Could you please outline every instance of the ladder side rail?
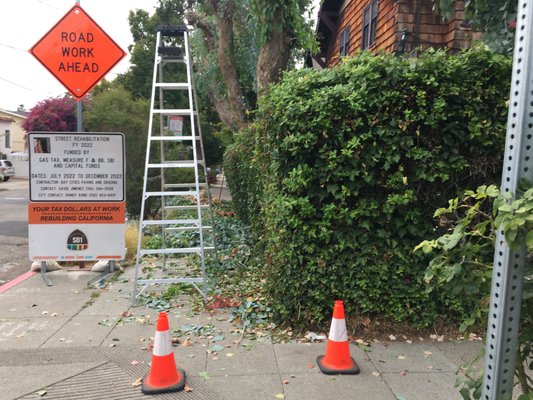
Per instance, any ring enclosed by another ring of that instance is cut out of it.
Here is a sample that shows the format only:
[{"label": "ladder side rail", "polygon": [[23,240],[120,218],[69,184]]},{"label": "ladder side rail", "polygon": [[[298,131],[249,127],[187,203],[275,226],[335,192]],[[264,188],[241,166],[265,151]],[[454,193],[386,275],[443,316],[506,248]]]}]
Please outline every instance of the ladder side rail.
[{"label": "ladder side rail", "polygon": [[[200,145],[201,154],[201,158],[204,162],[204,176],[206,187],[206,191],[208,199],[209,211],[209,218],[211,222],[211,226],[215,227],[214,216],[212,210],[212,199],[211,192],[209,186],[209,180],[207,170],[207,163],[203,143],[203,137],[202,130],[199,118],[199,112],[198,97],[196,89],[196,85],[194,77],[194,72],[192,69],[192,62],[191,65],[191,77],[192,87],[194,88],[193,95],[194,104],[196,112],[196,120],[198,128],[198,137]],[[216,236],[215,228],[211,232],[211,236],[213,241],[213,245],[215,253],[215,257],[218,261],[217,251]]]},{"label": "ladder side rail", "polygon": [[135,302],[137,291],[137,285],[139,274],[142,241],[143,233],[142,220],[144,219],[146,195],[147,191],[148,175],[148,168],[150,157],[150,138],[152,134],[153,124],[152,112],[154,108],[156,87],[155,84],[157,80],[157,66],[160,61],[157,49],[159,48],[160,40],[160,32],[157,32],[156,37],[156,46],[154,52],[154,64],[152,84],[152,89],[150,105],[150,116],[148,124],[148,131],[147,148],[145,158],[144,180],[143,185],[143,192],[141,202],[141,208],[139,218],[140,219],[139,224],[137,248],[136,262],[134,274],[134,285],[132,295],[132,303]]},{"label": "ladder side rail", "polygon": [[[161,206],[162,218],[163,220],[167,219],[166,210],[166,206],[167,204],[165,196],[161,196]],[[160,162],[162,165],[165,161],[165,149],[164,142],[160,140],[159,145],[160,149]],[[162,136],[164,135],[164,114],[159,113],[159,135]],[[164,62],[161,58],[161,61],[158,66],[159,72],[159,82],[165,82],[164,81]],[[159,87],[159,109],[164,109],[164,89],[161,87]],[[164,192],[165,184],[165,169],[161,167],[160,172],[161,191],[162,189]],[[161,232],[162,247],[166,249],[166,243],[167,243],[165,230],[163,228]],[[167,256],[165,253],[163,256],[163,270],[166,270],[167,266]],[[156,85],[158,81],[153,84]],[[153,115],[150,117],[153,118]]]},{"label": "ladder side rail", "polygon": [[[197,140],[192,140],[193,154],[193,158],[195,165],[194,171],[197,197],[197,213],[199,221],[200,256],[203,284],[203,291],[204,301],[207,301],[207,287],[206,276],[205,255],[202,222],[202,211],[200,199],[200,191],[198,167]],[[195,107],[195,103],[193,97],[193,91],[192,86],[193,82],[192,77],[192,59],[189,44],[189,30],[183,33],[185,50],[187,77],[190,114],[191,131],[194,137],[197,131],[200,135],[200,132],[195,123],[195,116],[194,110],[199,115],[199,110]],[[206,174],[206,163],[204,157],[203,162],[204,171]]]}]

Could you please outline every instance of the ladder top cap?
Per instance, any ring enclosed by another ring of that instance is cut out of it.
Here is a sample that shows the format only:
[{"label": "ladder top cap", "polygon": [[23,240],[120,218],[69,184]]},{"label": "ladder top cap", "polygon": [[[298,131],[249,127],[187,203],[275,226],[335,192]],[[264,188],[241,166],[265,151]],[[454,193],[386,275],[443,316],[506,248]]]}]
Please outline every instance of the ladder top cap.
[{"label": "ladder top cap", "polygon": [[158,25],[157,27],[157,31],[162,33],[162,35],[167,36],[179,36],[186,32],[188,32],[188,27],[185,25]]}]

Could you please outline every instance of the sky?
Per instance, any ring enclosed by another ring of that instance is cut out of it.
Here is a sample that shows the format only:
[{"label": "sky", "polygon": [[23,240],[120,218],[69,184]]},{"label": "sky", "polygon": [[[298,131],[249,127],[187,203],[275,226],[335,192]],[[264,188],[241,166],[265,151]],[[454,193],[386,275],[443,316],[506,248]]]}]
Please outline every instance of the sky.
[{"label": "sky", "polygon": [[[38,102],[51,97],[62,96],[67,90],[27,51],[46,33],[76,4],[76,0],[3,0],[0,4],[0,109],[9,110],[16,110],[22,103],[28,111]],[[129,29],[128,18],[129,11],[135,9],[143,9],[152,14],[158,0],[80,0],[80,5],[89,16],[126,52],[133,40]],[[129,67],[129,54],[105,77],[111,81],[116,74],[125,72]]]},{"label": "sky", "polygon": [[[0,8],[0,109],[15,110],[22,104],[29,111],[36,103],[45,99],[64,95],[66,89],[27,51],[34,45],[76,4],[76,0],[1,0]],[[133,41],[128,24],[128,15],[130,10],[143,9],[152,14],[159,0],[80,0],[79,3],[86,13],[126,52]],[[126,72],[129,67],[129,54],[107,74],[106,79],[111,80],[118,74]],[[314,0],[315,5],[314,16],[317,12],[319,0]]]}]

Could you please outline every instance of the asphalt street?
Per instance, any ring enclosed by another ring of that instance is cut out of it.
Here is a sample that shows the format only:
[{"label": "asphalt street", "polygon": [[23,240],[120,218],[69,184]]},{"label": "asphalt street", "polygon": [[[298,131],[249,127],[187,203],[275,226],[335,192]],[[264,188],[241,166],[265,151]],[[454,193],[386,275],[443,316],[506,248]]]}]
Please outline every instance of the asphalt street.
[{"label": "asphalt street", "polygon": [[28,217],[27,213],[28,197],[28,180],[11,178],[8,182],[0,182],[0,285],[9,281],[28,271],[31,264],[28,258]]}]

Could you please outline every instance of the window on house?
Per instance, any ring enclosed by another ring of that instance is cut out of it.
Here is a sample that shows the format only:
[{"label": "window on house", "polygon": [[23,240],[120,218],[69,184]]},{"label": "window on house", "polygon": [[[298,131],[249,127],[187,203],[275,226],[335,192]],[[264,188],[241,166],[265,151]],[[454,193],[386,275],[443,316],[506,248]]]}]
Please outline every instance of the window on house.
[{"label": "window on house", "polygon": [[349,55],[349,51],[350,33],[350,27],[348,26],[341,32],[339,40],[340,46],[339,44],[340,50],[340,56],[345,56]]},{"label": "window on house", "polygon": [[368,49],[375,44],[377,22],[378,10],[378,0],[374,0],[364,9],[363,16],[363,21],[362,44],[362,49]]},{"label": "window on house", "polygon": [[5,130],[5,148],[11,148],[11,141],[10,134],[10,130]]}]

